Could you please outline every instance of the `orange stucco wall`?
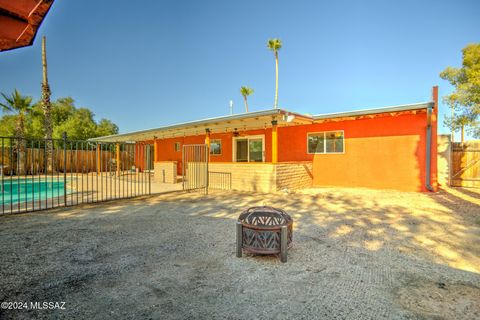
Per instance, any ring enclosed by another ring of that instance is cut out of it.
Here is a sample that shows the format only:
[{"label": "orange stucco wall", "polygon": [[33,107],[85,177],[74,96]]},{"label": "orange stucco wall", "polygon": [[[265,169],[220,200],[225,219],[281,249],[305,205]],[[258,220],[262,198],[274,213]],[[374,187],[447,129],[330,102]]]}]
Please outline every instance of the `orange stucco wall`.
[{"label": "orange stucco wall", "polygon": [[[317,124],[283,128],[279,129],[279,162],[313,160],[313,184],[319,186],[338,186],[384,188],[411,191],[425,191],[426,129],[426,112],[418,114],[410,114],[395,116],[386,115],[378,118],[321,123]],[[307,154],[307,133],[312,132],[335,131],[344,130],[345,148],[343,154]],[[432,160],[436,158],[436,153],[432,155]],[[436,177],[431,179],[436,182]]]}]

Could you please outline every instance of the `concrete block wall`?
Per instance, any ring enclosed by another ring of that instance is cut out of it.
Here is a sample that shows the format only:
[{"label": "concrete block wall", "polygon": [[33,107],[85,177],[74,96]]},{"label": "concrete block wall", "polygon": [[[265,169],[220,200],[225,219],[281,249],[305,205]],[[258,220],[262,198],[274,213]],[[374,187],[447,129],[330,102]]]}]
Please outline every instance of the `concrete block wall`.
[{"label": "concrete block wall", "polygon": [[160,162],[155,162],[154,165],[154,182],[167,183],[176,183],[177,181],[177,162],[175,161],[162,161]]},{"label": "concrete block wall", "polygon": [[[212,177],[212,172],[218,173],[222,173],[229,176],[231,180],[231,190],[266,192],[274,192],[286,189],[296,189],[310,187],[313,179],[312,172],[312,162],[296,162],[294,163],[279,163],[275,164],[269,163],[209,163],[210,176]],[[210,188],[222,189],[226,182],[217,183],[215,179],[210,179]]]},{"label": "concrete block wall", "polygon": [[[216,172],[229,173],[231,180],[231,186],[232,190],[268,192],[276,192],[275,173],[275,166],[270,163],[213,163],[215,162],[209,164],[209,172]],[[220,186],[215,186],[215,181],[212,181],[211,188],[217,188]]]},{"label": "concrete block wall", "polygon": [[312,162],[296,162],[294,163],[280,163],[276,164],[276,187],[277,191],[286,189],[293,190],[298,189],[307,188],[312,186],[313,178],[313,167]]}]

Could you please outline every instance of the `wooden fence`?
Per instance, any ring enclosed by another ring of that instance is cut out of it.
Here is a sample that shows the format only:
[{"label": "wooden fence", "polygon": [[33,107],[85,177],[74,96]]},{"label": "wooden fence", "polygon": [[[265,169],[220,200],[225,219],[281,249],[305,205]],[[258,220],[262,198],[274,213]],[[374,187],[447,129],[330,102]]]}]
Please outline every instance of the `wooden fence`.
[{"label": "wooden fence", "polygon": [[[53,161],[53,167],[56,172],[71,172],[78,173],[97,172],[97,167],[102,171],[107,171],[116,170],[116,151],[106,150],[91,150],[72,150],[54,149],[52,153]],[[0,165],[5,175],[16,172],[18,166],[22,166],[26,169],[22,171],[26,174],[35,174],[45,172],[45,149],[41,148],[26,148],[24,152],[20,152],[14,155],[14,150],[10,149],[12,147],[5,147],[0,150]],[[120,151],[120,170],[126,170],[135,165],[134,160],[134,149],[133,146],[128,150]]]},{"label": "wooden fence", "polygon": [[450,181],[451,186],[464,187],[480,187],[480,141],[471,141],[463,143],[456,142],[452,143],[451,156],[451,174]]}]

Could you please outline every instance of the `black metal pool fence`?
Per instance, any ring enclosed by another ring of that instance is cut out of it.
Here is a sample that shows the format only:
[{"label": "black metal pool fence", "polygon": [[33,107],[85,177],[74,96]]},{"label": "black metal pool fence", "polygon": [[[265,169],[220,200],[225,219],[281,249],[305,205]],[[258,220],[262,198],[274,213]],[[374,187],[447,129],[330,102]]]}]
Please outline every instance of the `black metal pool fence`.
[{"label": "black metal pool fence", "polygon": [[64,134],[63,139],[36,139],[13,137],[0,137],[0,213],[4,214],[36,211],[65,206],[71,206],[83,203],[94,203],[118,199],[130,198],[150,194],[151,190],[151,174],[143,162],[151,146],[147,144],[124,142],[106,142],[70,140]]}]

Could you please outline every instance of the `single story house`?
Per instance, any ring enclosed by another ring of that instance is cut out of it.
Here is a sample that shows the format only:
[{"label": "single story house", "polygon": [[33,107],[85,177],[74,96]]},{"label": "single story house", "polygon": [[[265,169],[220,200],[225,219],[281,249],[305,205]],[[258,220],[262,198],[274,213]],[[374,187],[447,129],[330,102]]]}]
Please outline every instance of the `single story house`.
[{"label": "single story house", "polygon": [[[155,179],[165,182],[175,183],[182,172],[182,146],[192,144],[206,144],[210,146],[209,172],[229,174],[231,189],[265,192],[314,186],[362,187],[411,191],[436,191],[438,187],[437,178],[437,135],[438,87],[433,87],[432,101],[355,111],[313,115],[302,114],[282,109],[276,109],[224,116],[93,139],[106,142],[133,141],[140,145],[151,144],[153,152],[141,153],[135,161],[140,170],[153,170]],[[215,179],[211,179],[211,187],[215,187]]]}]

